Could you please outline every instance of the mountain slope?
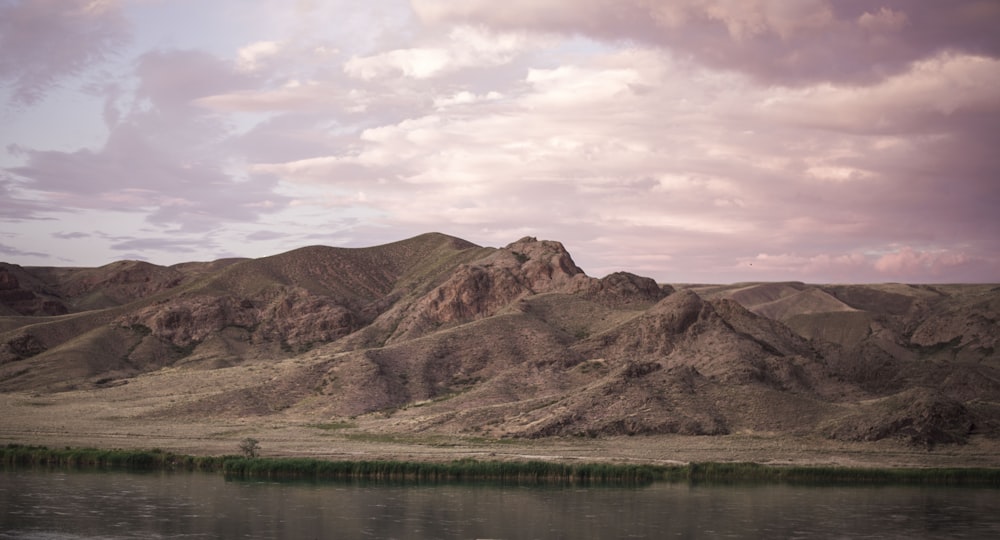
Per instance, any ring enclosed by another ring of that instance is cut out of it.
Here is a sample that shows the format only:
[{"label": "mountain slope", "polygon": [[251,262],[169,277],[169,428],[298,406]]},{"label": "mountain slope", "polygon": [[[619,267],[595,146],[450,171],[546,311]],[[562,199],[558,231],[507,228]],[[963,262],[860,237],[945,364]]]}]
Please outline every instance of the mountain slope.
[{"label": "mountain slope", "polygon": [[[599,279],[585,275],[561,243],[527,237],[500,248],[484,248],[447,235],[431,233],[387,245],[356,249],[311,246],[260,259],[237,259],[163,267],[129,261],[88,269],[0,267],[0,391],[42,393],[89,389],[114,388],[120,400],[135,379],[168,372],[179,385],[165,390],[176,398],[143,414],[160,419],[289,417],[361,424],[370,432],[464,434],[491,437],[607,436],[657,434],[712,435],[739,433],[779,433],[861,441],[897,439],[920,445],[963,442],[974,436],[1000,436],[1000,352],[997,348],[1000,289],[994,286],[818,285],[783,283],[675,287],[621,271]],[[231,383],[208,388],[196,382],[207,370],[225,374]]]}]

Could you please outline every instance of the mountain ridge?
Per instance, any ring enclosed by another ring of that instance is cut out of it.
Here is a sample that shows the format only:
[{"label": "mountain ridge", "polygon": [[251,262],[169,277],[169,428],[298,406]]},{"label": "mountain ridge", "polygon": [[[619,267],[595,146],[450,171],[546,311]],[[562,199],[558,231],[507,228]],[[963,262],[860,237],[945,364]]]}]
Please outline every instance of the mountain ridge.
[{"label": "mountain ridge", "polygon": [[[960,444],[974,437],[1000,438],[1000,288],[992,285],[816,285],[794,282],[721,285],[670,285],[622,271],[599,278],[587,276],[560,242],[526,237],[496,249],[438,233],[428,233],[397,242],[365,248],[305,247],[259,259],[236,259],[162,266],[124,260],[94,269],[0,265],[0,393],[92,391],[99,401],[103,387],[126,393],[129,382],[165,371],[194,379],[202,372],[224,370],[234,382],[195,395],[177,386],[171,403],[142,413],[151,418],[264,418],[293,416],[327,421],[360,422],[374,431],[530,438],[673,434],[705,436],[755,432],[805,434],[847,441],[901,440],[914,445]],[[260,369],[276,370],[267,382],[249,382]]]}]

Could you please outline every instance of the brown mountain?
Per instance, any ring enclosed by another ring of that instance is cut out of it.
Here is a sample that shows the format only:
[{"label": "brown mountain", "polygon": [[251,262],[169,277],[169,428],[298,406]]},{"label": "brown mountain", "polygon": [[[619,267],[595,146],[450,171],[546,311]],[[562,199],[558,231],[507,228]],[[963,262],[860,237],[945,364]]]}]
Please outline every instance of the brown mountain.
[{"label": "brown mountain", "polygon": [[[152,419],[312,418],[319,422],[360,422],[379,432],[465,434],[492,438],[666,434],[703,435],[758,433],[817,436],[846,441],[904,440],[912,444],[963,443],[974,437],[1000,437],[1000,286],[814,285],[799,283],[765,283],[707,286],[660,285],[648,278],[620,272],[598,279],[585,275],[560,243],[526,238],[496,250],[440,234],[426,234],[408,240],[359,250],[314,246],[260,259],[235,259],[164,267],[125,260],[99,268],[37,268],[0,264],[0,393],[39,396],[86,390],[94,398],[140,403],[151,377],[180,382],[159,390],[171,396],[143,408],[140,416]],[[201,385],[212,373],[225,374],[226,384]]]}]

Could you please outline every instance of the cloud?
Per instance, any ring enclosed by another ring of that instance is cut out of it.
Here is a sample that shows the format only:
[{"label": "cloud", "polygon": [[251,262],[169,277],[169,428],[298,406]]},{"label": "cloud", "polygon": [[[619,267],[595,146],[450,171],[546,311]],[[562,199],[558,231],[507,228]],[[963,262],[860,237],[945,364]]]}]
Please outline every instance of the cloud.
[{"label": "cloud", "polygon": [[238,52],[237,66],[239,70],[249,72],[257,71],[261,69],[263,64],[270,59],[278,55],[284,44],[274,41],[258,41],[242,47]]},{"label": "cloud", "polygon": [[354,56],[344,64],[344,71],[352,77],[367,80],[398,75],[419,79],[424,79],[461,69],[474,67],[481,68],[508,63],[527,46],[528,41],[522,33],[504,32],[494,32],[476,26],[458,26],[451,30],[445,42],[433,46],[398,49],[362,57]]},{"label": "cloud", "polygon": [[866,11],[859,16],[857,20],[859,27],[875,35],[896,33],[900,31],[909,24],[909,17],[904,13],[899,11],[895,11],[889,8],[881,7],[876,11],[870,12]]},{"label": "cloud", "polygon": [[789,279],[821,281],[843,281],[856,279],[856,276],[870,274],[872,263],[869,257],[861,253],[854,252],[842,254],[823,253],[808,255],[791,253],[775,254],[761,253],[752,258],[743,259],[738,262],[738,269],[751,271],[769,276],[782,275]]},{"label": "cloud", "polygon": [[[83,101],[107,138],[74,139],[56,121],[64,111],[56,107],[19,124],[0,172],[0,215],[18,235],[8,242],[27,252],[36,237],[67,253],[83,242],[57,236],[72,231],[90,235],[105,257],[149,251],[194,256],[268,254],[308,241],[370,246],[434,229],[493,246],[527,235],[563,240],[583,268],[599,274],[627,268],[666,281],[736,281],[744,279],[883,280],[905,271],[923,280],[999,280],[996,207],[1000,207],[1000,155],[995,151],[1000,113],[995,2],[781,1],[512,0],[508,2],[412,0],[413,13],[397,1],[301,3],[298,10],[272,0],[250,6],[242,21],[195,40],[165,22],[175,41],[213,49],[132,49],[120,68],[131,72],[86,86]],[[29,135],[29,124],[68,134],[62,139]],[[128,237],[104,238],[96,230],[130,230]],[[961,254],[966,262],[945,265],[945,254]]]},{"label": "cloud", "polygon": [[889,251],[880,253],[876,252],[824,253],[809,255],[794,253],[771,254],[761,253],[753,257],[740,260],[736,267],[751,274],[757,273],[772,281],[776,275],[791,279],[817,282],[883,282],[887,280],[913,283],[978,281],[989,282],[988,276],[997,276],[1000,271],[1000,260],[994,256],[986,255],[975,256],[960,248],[916,248],[909,246],[887,246]]},{"label": "cloud", "polygon": [[197,99],[194,103],[212,110],[225,112],[312,111],[328,111],[350,100],[350,96],[341,88],[331,84],[315,81],[302,81],[294,79],[275,89],[251,89],[230,93],[210,95]]},{"label": "cloud", "polygon": [[923,250],[915,249],[909,246],[904,246],[895,251],[883,255],[875,261],[874,266],[877,271],[887,276],[898,279],[909,280],[929,277],[936,278],[952,273],[957,269],[968,266],[975,261],[962,250]]},{"label": "cloud", "polygon": [[117,52],[129,38],[129,27],[118,1],[68,0],[9,0],[0,3],[0,73],[0,84],[11,88],[10,104],[20,107],[33,105],[44,99],[51,89],[62,81],[100,63]]},{"label": "cloud", "polygon": [[16,247],[10,246],[0,243],[0,255],[12,257],[28,257],[51,258],[50,254],[40,252],[23,250]]},{"label": "cloud", "polygon": [[255,87],[258,81],[253,74],[244,72],[230,62],[211,54],[196,50],[152,50],[140,56],[136,65],[135,72],[139,82],[137,97],[150,100],[157,108],[164,111],[185,107],[191,107],[200,98],[221,93]]},{"label": "cloud", "polygon": [[23,194],[23,183],[15,181],[14,177],[5,171],[0,170],[0,221],[14,221],[42,219],[41,214],[48,206]]},{"label": "cloud", "polygon": [[174,253],[194,253],[214,248],[212,241],[206,242],[206,238],[192,238],[180,239],[143,237],[139,238],[120,239],[110,245],[110,249],[117,251],[133,251],[140,253],[151,251]]},{"label": "cloud", "polygon": [[52,234],[53,237],[61,239],[68,240],[78,239],[91,237],[92,235],[88,233],[76,232],[58,232]]},{"label": "cloud", "polygon": [[230,131],[224,120],[191,103],[203,95],[248,84],[249,80],[232,65],[205,53],[190,51],[154,51],[141,56],[136,65],[138,98],[110,129],[107,139],[99,149],[82,148],[74,151],[20,149],[23,164],[6,168],[6,174],[17,180],[17,193],[29,194],[34,204],[28,207],[36,215],[68,209],[102,210],[145,214],[148,222],[164,226],[176,226],[189,231],[208,231],[230,221],[253,221],[261,214],[275,211],[287,201],[275,192],[276,178],[241,172],[233,163],[239,157],[227,153],[223,144]]},{"label": "cloud", "polygon": [[436,109],[443,109],[453,107],[473,104],[478,102],[502,99],[504,95],[495,91],[491,91],[485,94],[477,94],[464,90],[451,95],[435,98],[433,102]]},{"label": "cloud", "polygon": [[426,22],[482,24],[501,30],[524,30],[584,35],[608,41],[630,40],[667,48],[715,69],[737,70],[764,81],[798,85],[825,81],[872,82],[906,69],[909,63],[947,50],[994,57],[1000,55],[1000,43],[994,30],[1000,23],[1000,4],[982,0],[962,0],[951,2],[911,2],[903,0],[887,0],[876,5],[856,0],[839,1],[821,0],[750,0],[739,2],[720,0],[681,0],[666,2],[641,0],[510,0],[500,10],[489,0],[454,2],[446,0],[411,0],[415,11]]},{"label": "cloud", "polygon": [[273,240],[278,239],[287,238],[289,234],[281,232],[264,230],[260,230],[246,235],[246,239],[250,241]]},{"label": "cloud", "polygon": [[777,90],[762,105],[768,116],[801,125],[864,133],[881,134],[927,132],[938,133],[951,127],[965,115],[1000,115],[1000,94],[996,90],[1000,85],[1000,59],[979,56],[943,53],[914,63],[908,69],[873,85],[862,87],[843,85],[824,84],[801,89]]},{"label": "cloud", "polygon": [[[590,255],[580,259],[603,271],[639,252],[657,256],[662,263],[656,277],[670,280],[669,271],[702,264],[703,281],[732,279],[752,261],[755,277],[779,279],[788,274],[834,281],[860,275],[878,279],[871,254],[901,241],[937,250],[953,233],[972,241],[978,251],[993,249],[990,239],[970,228],[992,218],[951,219],[952,206],[957,213],[996,200],[997,191],[987,170],[947,177],[945,161],[986,163],[986,147],[955,148],[969,133],[959,116],[968,111],[988,112],[992,102],[986,90],[992,79],[950,82],[954,75],[993,66],[993,60],[957,55],[934,57],[873,87],[826,83],[802,89],[762,87],[751,77],[699,68],[654,48],[630,48],[552,67],[534,68],[502,88],[442,92],[408,118],[364,129],[334,152],[303,159],[255,165],[255,171],[280,177],[299,205],[371,209],[381,230],[447,230],[480,241],[503,241],[503,234],[536,234],[583,246]],[[867,124],[876,97],[886,113],[912,130],[878,130]],[[939,111],[937,124],[907,117],[906,108],[936,111],[941,99],[952,99],[954,119]],[[858,121],[845,123],[822,104]],[[916,165],[922,169],[920,178],[906,171]],[[967,88],[964,95],[954,95],[954,84]],[[810,96],[820,104],[805,111]],[[911,133],[919,125],[930,134]],[[901,89],[917,86],[910,96]]]}]

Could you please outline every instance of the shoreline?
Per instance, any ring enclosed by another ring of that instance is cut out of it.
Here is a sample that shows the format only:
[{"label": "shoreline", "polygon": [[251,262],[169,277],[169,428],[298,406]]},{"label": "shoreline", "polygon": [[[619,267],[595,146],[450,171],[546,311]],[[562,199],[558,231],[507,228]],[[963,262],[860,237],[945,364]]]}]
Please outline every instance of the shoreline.
[{"label": "shoreline", "polygon": [[128,471],[181,470],[221,473],[228,478],[280,480],[346,480],[422,482],[494,482],[528,484],[642,485],[654,482],[721,483],[778,483],[824,485],[922,485],[1000,488],[1000,467],[956,467],[892,468],[774,465],[749,462],[697,462],[663,465],[586,462],[572,463],[536,460],[506,461],[464,458],[450,461],[338,460],[283,457],[248,457],[235,455],[205,456],[184,455],[157,449],[126,450],[120,449],[76,448],[53,449],[42,446],[8,444],[0,449],[0,463],[5,467],[54,467],[96,469],[119,469]]},{"label": "shoreline", "polygon": [[1000,468],[1000,442],[986,438],[977,438],[964,445],[943,445],[931,450],[911,446],[895,441],[847,443],[812,437],[790,437],[771,434],[737,434],[721,436],[693,436],[667,435],[597,438],[493,439],[456,434],[375,432],[361,429],[327,430],[310,423],[284,422],[246,421],[178,424],[150,422],[114,426],[108,425],[67,426],[60,429],[13,429],[0,425],[0,445],[17,444],[63,448],[116,448],[126,450],[160,449],[178,454],[198,456],[237,454],[240,439],[250,437],[260,440],[261,456],[272,458],[304,458],[341,461],[372,460],[438,462],[465,459],[508,461],[535,460],[574,463],[586,462],[649,465],[683,465],[695,462],[752,462],[775,466],[823,466],[857,468]]}]

